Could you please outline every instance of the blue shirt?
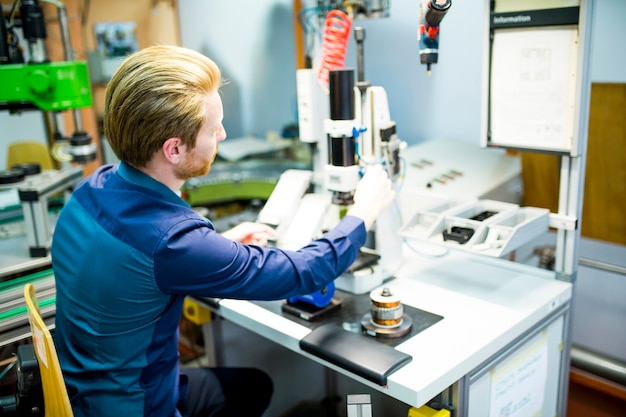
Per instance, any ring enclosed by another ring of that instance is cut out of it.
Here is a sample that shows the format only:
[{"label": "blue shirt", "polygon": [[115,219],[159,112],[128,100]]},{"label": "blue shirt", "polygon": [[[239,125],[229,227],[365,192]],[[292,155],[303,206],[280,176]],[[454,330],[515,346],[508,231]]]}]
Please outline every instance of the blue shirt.
[{"label": "blue shirt", "polygon": [[214,230],[212,224],[189,207],[178,195],[161,183],[126,164],[102,166],[78,186],[62,210],[54,231],[51,253],[57,289],[55,342],[66,382],[74,394],[72,401],[75,416],[179,416],[176,406],[180,396],[178,358],[178,329],[185,295],[258,300],[275,300],[314,292],[327,284],[346,270],[356,258],[366,236],[364,223],[356,217],[346,216],[337,227],[297,252],[242,244],[224,238]]}]

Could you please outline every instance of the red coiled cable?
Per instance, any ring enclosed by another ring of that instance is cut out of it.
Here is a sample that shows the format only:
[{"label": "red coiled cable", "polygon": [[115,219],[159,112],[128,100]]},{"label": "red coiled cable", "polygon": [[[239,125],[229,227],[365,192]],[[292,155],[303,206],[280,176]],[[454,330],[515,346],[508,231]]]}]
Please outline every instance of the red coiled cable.
[{"label": "red coiled cable", "polygon": [[321,60],[317,76],[318,83],[328,95],[329,73],[332,70],[343,68],[347,51],[352,21],[352,20],[344,11],[337,9],[333,9],[327,14],[322,40]]}]

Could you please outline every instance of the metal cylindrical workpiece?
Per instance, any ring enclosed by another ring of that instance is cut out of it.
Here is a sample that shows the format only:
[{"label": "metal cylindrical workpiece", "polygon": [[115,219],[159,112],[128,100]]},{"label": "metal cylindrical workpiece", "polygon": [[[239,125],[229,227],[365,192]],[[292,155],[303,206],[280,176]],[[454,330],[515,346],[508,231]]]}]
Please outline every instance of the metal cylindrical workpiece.
[{"label": "metal cylindrical workpiece", "polygon": [[335,120],[351,120],[355,118],[354,77],[354,71],[351,69],[334,70],[329,72],[329,88],[330,110],[330,119]]},{"label": "metal cylindrical workpiece", "polygon": [[394,290],[388,287],[383,287],[370,292],[370,311],[363,316],[361,320],[361,325],[365,334],[379,338],[399,338],[409,333],[412,327],[413,320],[410,314],[405,313],[399,297]]},{"label": "metal cylindrical workpiece", "polygon": [[403,317],[403,307],[398,296],[388,287],[384,287],[382,290],[380,289],[375,290],[370,293],[370,300],[371,320],[375,325],[383,327],[397,327],[402,323]]}]

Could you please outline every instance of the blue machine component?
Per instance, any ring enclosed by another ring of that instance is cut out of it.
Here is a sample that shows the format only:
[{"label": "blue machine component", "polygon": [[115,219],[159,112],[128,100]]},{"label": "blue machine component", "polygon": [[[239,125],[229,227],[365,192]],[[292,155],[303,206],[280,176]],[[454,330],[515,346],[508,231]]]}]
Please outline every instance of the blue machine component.
[{"label": "blue machine component", "polygon": [[334,282],[332,282],[322,289],[313,293],[301,296],[290,297],[287,301],[291,304],[294,304],[300,302],[316,306],[316,307],[321,308],[325,307],[330,304],[335,292],[335,287]]}]

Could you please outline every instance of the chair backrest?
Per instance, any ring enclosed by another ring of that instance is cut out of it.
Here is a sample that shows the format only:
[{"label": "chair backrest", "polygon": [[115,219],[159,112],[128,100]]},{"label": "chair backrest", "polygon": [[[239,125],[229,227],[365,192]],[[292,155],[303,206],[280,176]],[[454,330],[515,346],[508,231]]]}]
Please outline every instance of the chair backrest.
[{"label": "chair backrest", "polygon": [[29,163],[38,163],[41,167],[42,170],[48,170],[55,169],[55,165],[54,163],[47,145],[43,143],[32,141],[22,141],[20,142],[15,142],[10,144],[7,151],[7,169],[16,164]]},{"label": "chair backrest", "polygon": [[24,290],[24,296],[26,303],[35,353],[38,361],[43,389],[45,412],[45,417],[73,417],[73,413],[51,333],[42,319],[34,286],[30,283],[25,285]]}]

